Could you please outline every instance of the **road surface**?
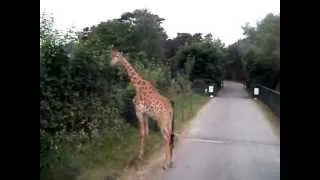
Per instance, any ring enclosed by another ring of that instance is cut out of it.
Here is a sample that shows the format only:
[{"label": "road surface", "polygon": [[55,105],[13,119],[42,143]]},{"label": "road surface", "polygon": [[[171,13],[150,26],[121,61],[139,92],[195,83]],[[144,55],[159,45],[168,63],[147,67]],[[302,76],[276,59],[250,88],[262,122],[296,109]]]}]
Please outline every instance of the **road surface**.
[{"label": "road surface", "polygon": [[161,180],[280,180],[280,139],[273,132],[264,113],[254,101],[249,98],[242,84],[228,81],[224,83],[224,88],[218,93],[217,97],[211,100],[198,114],[192,122],[190,131],[179,147],[174,152],[174,167],[166,171],[158,170],[150,175],[148,179]]}]

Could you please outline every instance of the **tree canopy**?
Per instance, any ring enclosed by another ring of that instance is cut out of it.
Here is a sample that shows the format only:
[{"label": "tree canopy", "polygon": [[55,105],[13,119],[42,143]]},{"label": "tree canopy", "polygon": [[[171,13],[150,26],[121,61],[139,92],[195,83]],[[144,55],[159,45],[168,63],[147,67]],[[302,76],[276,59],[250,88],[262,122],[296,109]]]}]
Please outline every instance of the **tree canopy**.
[{"label": "tree canopy", "polygon": [[257,23],[257,27],[253,27],[248,24],[242,27],[244,34],[246,38],[240,40],[233,44],[228,47],[228,59],[232,61],[241,61],[244,65],[248,80],[253,83],[258,83],[266,86],[270,88],[280,90],[280,15],[267,14],[264,19]]}]

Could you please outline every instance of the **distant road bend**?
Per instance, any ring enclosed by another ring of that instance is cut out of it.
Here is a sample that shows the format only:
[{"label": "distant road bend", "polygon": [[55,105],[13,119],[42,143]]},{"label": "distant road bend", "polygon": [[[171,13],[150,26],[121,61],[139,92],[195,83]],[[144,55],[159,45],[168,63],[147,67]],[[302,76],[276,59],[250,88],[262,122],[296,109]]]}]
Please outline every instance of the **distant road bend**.
[{"label": "distant road bend", "polygon": [[211,100],[198,114],[192,122],[191,128],[189,133],[174,153],[174,167],[166,171],[158,170],[154,172],[147,174],[144,179],[161,180],[280,180],[280,138],[274,134],[268,122],[267,117],[264,113],[248,95],[242,84],[228,81],[226,81],[222,90],[218,93],[217,97]]}]

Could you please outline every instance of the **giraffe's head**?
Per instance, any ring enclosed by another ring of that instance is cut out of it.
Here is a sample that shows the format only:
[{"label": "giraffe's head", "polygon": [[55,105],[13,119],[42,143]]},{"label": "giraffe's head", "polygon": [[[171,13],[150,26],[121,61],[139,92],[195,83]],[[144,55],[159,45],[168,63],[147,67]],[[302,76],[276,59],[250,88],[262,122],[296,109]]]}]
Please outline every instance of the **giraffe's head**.
[{"label": "giraffe's head", "polygon": [[112,48],[111,57],[111,63],[109,64],[113,65],[117,64],[122,58],[122,53],[120,52],[116,48]]}]

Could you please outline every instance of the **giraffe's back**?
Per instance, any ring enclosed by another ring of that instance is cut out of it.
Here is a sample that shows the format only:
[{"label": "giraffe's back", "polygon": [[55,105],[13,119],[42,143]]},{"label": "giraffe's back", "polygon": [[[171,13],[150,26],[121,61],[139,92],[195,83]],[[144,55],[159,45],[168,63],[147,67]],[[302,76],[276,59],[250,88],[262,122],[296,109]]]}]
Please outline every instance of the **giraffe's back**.
[{"label": "giraffe's back", "polygon": [[139,105],[141,108],[140,110],[150,117],[155,120],[166,119],[170,119],[173,112],[172,106],[170,102],[167,98],[163,96],[153,87],[151,83],[148,82],[144,88],[141,88],[140,92],[137,94],[137,98],[136,100]]}]

